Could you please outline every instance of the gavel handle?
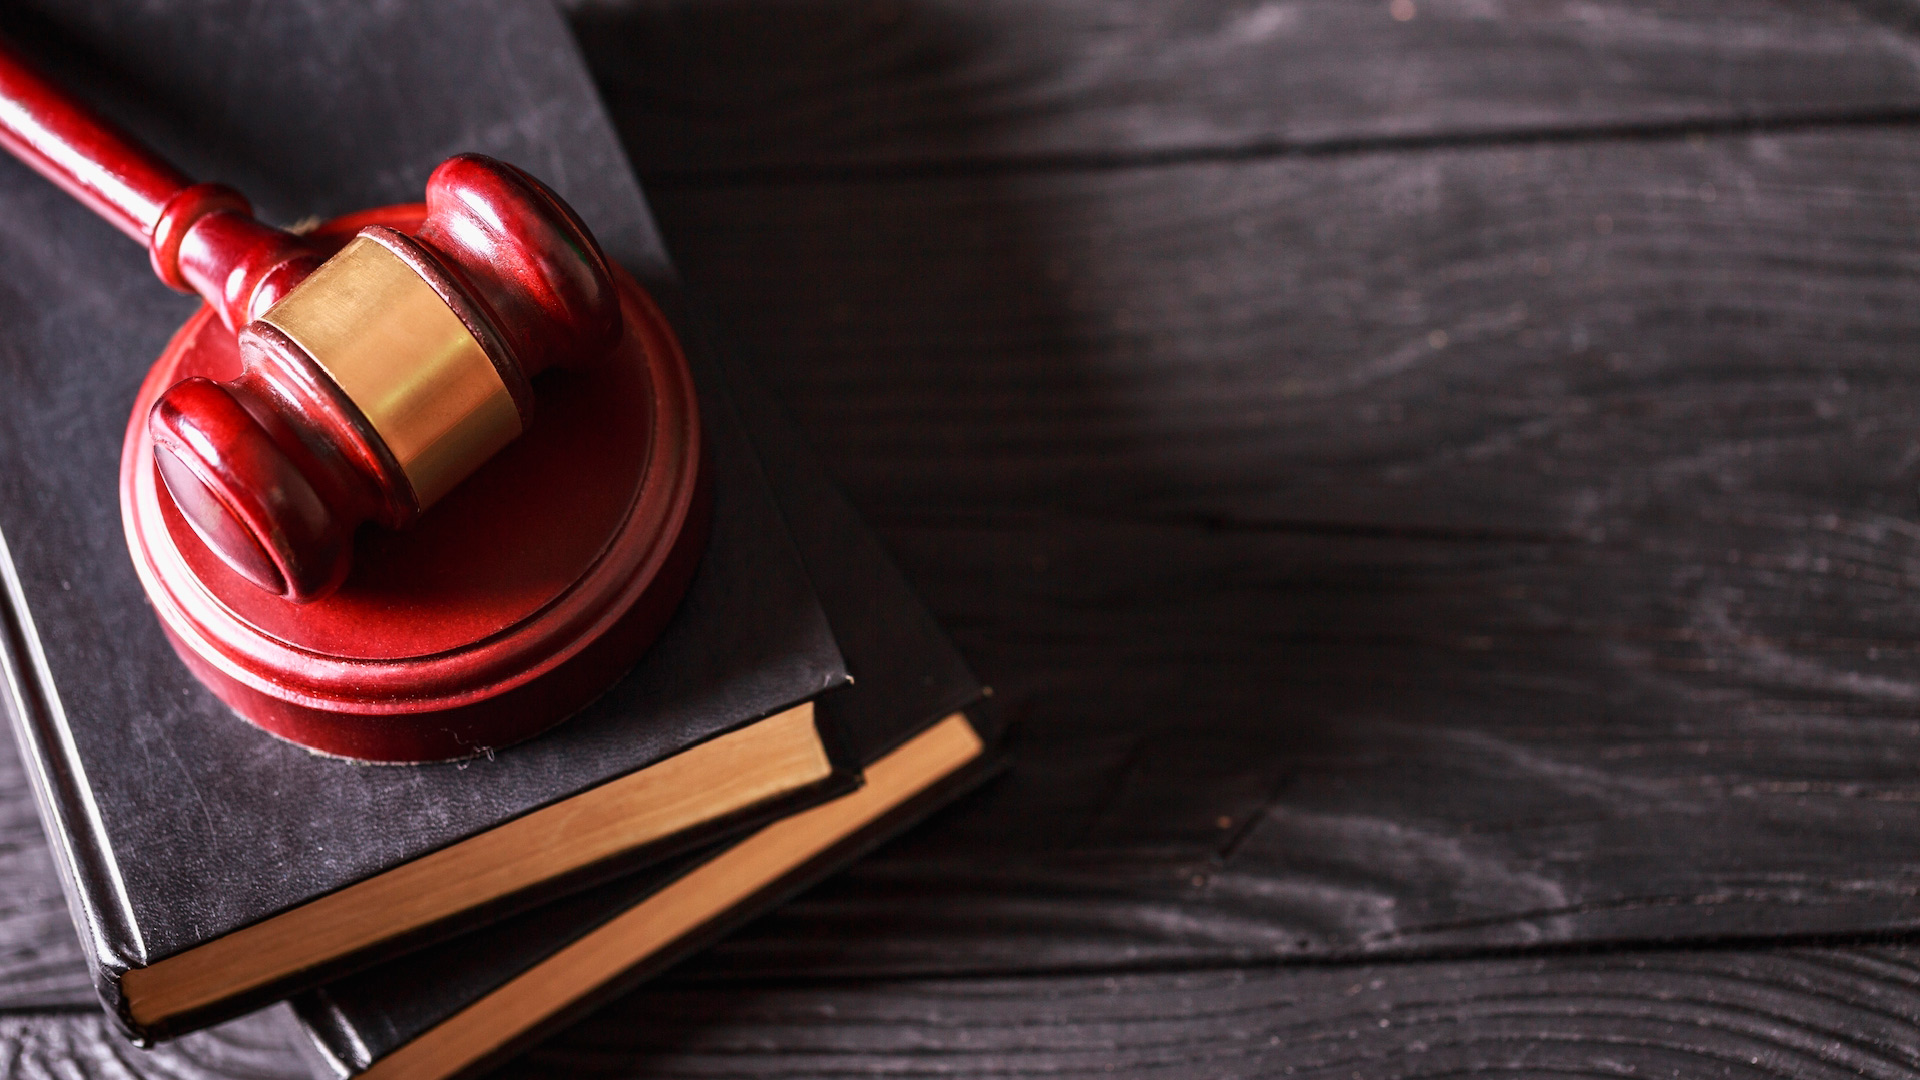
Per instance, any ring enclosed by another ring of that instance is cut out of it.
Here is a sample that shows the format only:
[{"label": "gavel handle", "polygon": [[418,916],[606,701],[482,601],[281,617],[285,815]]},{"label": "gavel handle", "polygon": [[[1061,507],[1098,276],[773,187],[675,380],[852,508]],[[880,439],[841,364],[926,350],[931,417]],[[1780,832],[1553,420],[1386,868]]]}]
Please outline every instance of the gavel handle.
[{"label": "gavel handle", "polygon": [[244,196],[221,184],[195,183],[161,157],[37,72],[11,47],[0,40],[0,145],[145,247],[156,275],[171,288],[202,295],[230,328],[239,329],[294,285],[320,261],[312,245],[303,239],[255,220]]},{"label": "gavel handle", "polygon": [[0,40],[0,145],[138,242],[149,245],[166,204],[194,183],[168,162],[32,69],[14,49]]}]

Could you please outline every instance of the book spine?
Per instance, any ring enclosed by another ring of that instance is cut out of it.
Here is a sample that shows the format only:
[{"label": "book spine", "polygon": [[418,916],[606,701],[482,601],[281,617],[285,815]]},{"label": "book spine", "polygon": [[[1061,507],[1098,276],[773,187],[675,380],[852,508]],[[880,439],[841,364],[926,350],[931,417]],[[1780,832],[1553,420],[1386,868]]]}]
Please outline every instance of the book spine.
[{"label": "book spine", "polygon": [[14,732],[44,830],[57,865],[69,909],[90,964],[92,980],[108,1012],[138,1044],[148,1042],[132,1025],[119,990],[119,974],[140,963],[145,950],[130,908],[120,870],[103,837],[99,813],[81,765],[4,535],[0,535],[0,695]]}]

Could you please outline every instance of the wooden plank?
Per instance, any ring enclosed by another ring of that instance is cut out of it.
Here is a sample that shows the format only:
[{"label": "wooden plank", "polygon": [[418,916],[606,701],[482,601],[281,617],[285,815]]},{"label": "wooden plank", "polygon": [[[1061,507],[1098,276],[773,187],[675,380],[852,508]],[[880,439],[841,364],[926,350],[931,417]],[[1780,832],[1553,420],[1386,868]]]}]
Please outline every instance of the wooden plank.
[{"label": "wooden plank", "polygon": [[1789,0],[1719,0],[1650,4],[1624,0],[1405,0],[1399,8],[1385,0],[881,0],[871,3],[706,3],[701,0],[576,0],[570,6],[575,28],[640,170],[656,183],[725,179],[731,174],[797,176],[842,170],[1097,164],[1154,157],[1259,153],[1361,140],[1501,137],[1553,131],[1791,121],[1813,117],[1915,112],[1920,106],[1920,46],[1911,9],[1899,3],[1812,3]]},{"label": "wooden plank", "polygon": [[[91,1004],[97,1000],[89,980],[85,960],[69,916],[14,740],[10,733],[0,734],[0,1010]],[[0,724],[8,723],[4,704],[0,704]]]},{"label": "wooden plank", "polygon": [[[1908,1078],[1920,1071],[1920,953],[1894,948],[1638,953],[1397,964],[987,979],[704,987],[677,980],[617,1000],[498,1071],[498,1077],[1053,1076],[1087,1073],[1174,1078],[1261,1075],[1392,1077],[1445,1074],[1601,1072],[1607,1075]],[[274,1020],[252,1017],[148,1051],[133,1050],[93,1014],[0,1015],[0,1064],[14,1077],[296,1080],[307,1075]]]},{"label": "wooden plank", "polygon": [[1110,172],[680,190],[657,199],[671,244],[735,341],[765,370],[973,660],[1026,725],[1000,787],[722,949],[737,970],[888,973],[1416,953],[1536,944],[1885,930],[1920,923],[1920,653],[1920,526],[1915,526],[1920,310],[1920,144],[1896,130],[1349,155]]},{"label": "wooden plank", "polygon": [[0,1014],[0,1072],[17,1080],[133,1080],[150,1077],[171,1080],[309,1080],[313,1075],[292,1045],[286,1023],[268,1012],[234,1021],[146,1051],[135,1048],[97,1012]]},{"label": "wooden plank", "polygon": [[1114,1075],[1131,1077],[1310,1076],[1361,1078],[1478,1074],[1909,1078],[1920,1072],[1920,972],[1912,951],[1880,950],[1639,954],[1403,965],[697,990],[683,987],[639,993],[611,1005],[503,1071],[505,1077],[996,1076]]}]

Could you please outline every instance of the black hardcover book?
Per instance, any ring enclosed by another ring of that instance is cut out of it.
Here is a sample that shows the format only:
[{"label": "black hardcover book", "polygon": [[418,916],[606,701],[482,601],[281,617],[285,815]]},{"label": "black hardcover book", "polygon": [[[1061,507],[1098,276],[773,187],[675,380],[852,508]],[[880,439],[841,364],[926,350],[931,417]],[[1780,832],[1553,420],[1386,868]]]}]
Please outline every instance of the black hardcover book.
[{"label": "black hardcover book", "polygon": [[729,365],[736,398],[856,680],[819,700],[866,773],[865,787],[747,834],[356,974],[295,998],[293,1016],[317,1076],[433,1080],[482,1072],[606,998],[654,974],[865,852],[986,775],[996,732],[982,687],[856,513],[828,481],[786,419],[747,373]]},{"label": "black hardcover book", "polygon": [[[102,999],[137,1040],[169,1037],[292,993],[363,964],[601,880],[846,787],[808,702],[847,678],[842,657],[715,370],[695,356],[717,492],[712,541],[691,589],[665,635],[613,691],[548,734],[489,758],[431,767],[353,766],[275,740],[232,715],[185,671],[146,604],[124,545],[115,480],[129,406],[148,365],[196,305],[154,281],[143,251],[22,165],[0,157],[0,657],[7,702]],[[43,67],[196,176],[246,189],[270,221],[417,200],[429,170],[452,152],[480,151],[528,168],[567,197],[613,257],[651,286],[671,289],[670,272],[650,218],[564,24],[543,2],[472,3],[44,2],[0,12],[0,31]],[[443,873],[428,893],[396,893],[392,883],[513,847],[494,842],[614,791],[627,802],[592,803],[631,832],[555,871],[550,859],[492,886]],[[663,768],[683,787],[716,773],[756,778],[664,819],[630,811],[667,788]]]}]

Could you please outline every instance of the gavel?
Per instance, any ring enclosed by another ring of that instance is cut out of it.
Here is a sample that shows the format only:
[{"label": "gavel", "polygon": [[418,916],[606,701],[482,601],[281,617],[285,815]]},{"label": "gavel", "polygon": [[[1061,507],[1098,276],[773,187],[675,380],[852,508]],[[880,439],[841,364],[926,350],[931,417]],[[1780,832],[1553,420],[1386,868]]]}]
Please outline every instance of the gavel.
[{"label": "gavel", "polygon": [[96,113],[68,97],[0,42],[0,145],[146,247],[156,276],[176,290],[199,294],[237,335],[244,370],[229,382],[190,377],[165,390],[146,417],[157,468],[179,512],[209,549],[245,580],[292,602],[310,602],[336,590],[350,571],[354,532],[366,521],[403,529],[528,427],[535,406],[531,380],[546,368],[587,362],[613,348],[623,332],[620,302],[606,258],[573,209],[541,182],[514,166],[473,153],[446,160],[427,179],[425,223],[412,235],[369,225],[331,254],[303,236],[258,221],[244,195],[218,183],[196,183]]}]

